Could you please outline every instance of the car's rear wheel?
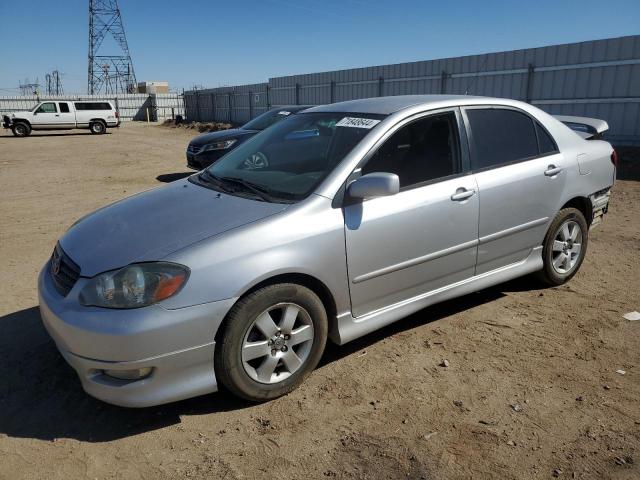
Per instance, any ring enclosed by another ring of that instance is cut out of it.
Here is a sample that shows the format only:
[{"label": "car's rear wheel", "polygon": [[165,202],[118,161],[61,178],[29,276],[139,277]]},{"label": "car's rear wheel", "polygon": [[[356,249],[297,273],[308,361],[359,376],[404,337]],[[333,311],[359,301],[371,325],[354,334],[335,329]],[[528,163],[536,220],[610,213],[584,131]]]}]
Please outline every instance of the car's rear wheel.
[{"label": "car's rear wheel", "polygon": [[101,134],[105,133],[106,129],[106,125],[101,121],[95,121],[90,123],[89,127],[92,134]]},{"label": "car's rear wheel", "polygon": [[29,125],[23,122],[18,122],[13,125],[11,129],[14,136],[19,137],[24,137],[28,136],[31,132],[31,129]]},{"label": "car's rear wheel", "polygon": [[543,281],[554,286],[563,284],[573,277],[579,269],[585,257],[588,241],[588,226],[583,214],[575,208],[565,208],[558,213],[551,224],[544,241],[543,248],[543,268],[540,274]]},{"label": "car's rear wheel", "polygon": [[259,289],[238,301],[228,315],[216,346],[215,363],[216,375],[223,385],[235,395],[251,401],[264,401],[284,395],[297,388],[317,365],[323,353],[327,337],[327,316],[322,302],[314,292],[298,284],[276,284]]}]

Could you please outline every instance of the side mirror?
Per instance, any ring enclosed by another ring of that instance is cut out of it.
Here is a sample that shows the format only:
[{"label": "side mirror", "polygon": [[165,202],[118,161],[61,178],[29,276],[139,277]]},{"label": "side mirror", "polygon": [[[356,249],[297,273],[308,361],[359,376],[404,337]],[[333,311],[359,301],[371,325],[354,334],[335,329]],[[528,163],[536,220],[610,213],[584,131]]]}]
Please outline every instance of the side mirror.
[{"label": "side mirror", "polygon": [[399,191],[399,177],[395,174],[380,172],[375,172],[363,176],[350,183],[347,190],[350,197],[362,199],[396,195]]}]

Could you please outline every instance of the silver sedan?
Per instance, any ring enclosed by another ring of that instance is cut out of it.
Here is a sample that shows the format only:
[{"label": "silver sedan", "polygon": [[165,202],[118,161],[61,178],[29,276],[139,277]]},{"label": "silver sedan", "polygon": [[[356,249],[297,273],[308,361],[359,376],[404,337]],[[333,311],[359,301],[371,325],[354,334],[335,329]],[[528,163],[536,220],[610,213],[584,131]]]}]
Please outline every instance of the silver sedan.
[{"label": "silver sedan", "polygon": [[586,254],[589,229],[603,219],[615,175],[615,151],[599,138],[607,123],[590,119],[562,120],[579,125],[579,135],[557,119],[528,104],[506,99],[433,95],[364,99],[311,108],[264,130],[208,168],[188,178],[128,198],[94,212],[73,225],[59,241],[39,277],[40,308],[44,324],[68,363],[76,370],[86,392],[111,404],[138,407],[160,404],[216,391],[219,383],[238,396],[255,401],[273,399],[296,388],[318,364],[328,338],[341,345],[430,305],[534,272],[551,285],[563,284],[577,272]]}]

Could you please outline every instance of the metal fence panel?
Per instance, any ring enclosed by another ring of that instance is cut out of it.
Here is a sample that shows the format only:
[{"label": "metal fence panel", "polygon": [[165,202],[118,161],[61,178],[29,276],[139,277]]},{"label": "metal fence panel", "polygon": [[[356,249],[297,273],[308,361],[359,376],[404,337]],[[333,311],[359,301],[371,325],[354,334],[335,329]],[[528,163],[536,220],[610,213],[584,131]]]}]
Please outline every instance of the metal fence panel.
[{"label": "metal fence panel", "polygon": [[[196,120],[212,120],[243,122],[274,106],[292,104],[320,104],[385,95],[451,93],[511,98],[527,101],[553,113],[594,116],[607,120],[611,128],[607,138],[615,142],[640,143],[640,36],[639,35],[617,38],[460,57],[272,78],[267,83],[198,91],[232,96],[231,105],[226,99],[216,102],[216,108],[196,108],[191,104],[201,98],[194,92],[186,92],[187,117]],[[259,93],[260,99],[252,106],[244,95],[248,92]]]},{"label": "metal fence panel", "polygon": [[45,100],[58,101],[110,101],[119,112],[120,117],[123,121],[138,120],[147,120],[147,113],[149,121],[162,120],[168,118],[172,118],[176,115],[185,115],[183,97],[178,94],[133,94],[99,95],[68,94],[56,96],[0,96],[0,114],[7,114],[17,111],[32,109],[38,103]]}]

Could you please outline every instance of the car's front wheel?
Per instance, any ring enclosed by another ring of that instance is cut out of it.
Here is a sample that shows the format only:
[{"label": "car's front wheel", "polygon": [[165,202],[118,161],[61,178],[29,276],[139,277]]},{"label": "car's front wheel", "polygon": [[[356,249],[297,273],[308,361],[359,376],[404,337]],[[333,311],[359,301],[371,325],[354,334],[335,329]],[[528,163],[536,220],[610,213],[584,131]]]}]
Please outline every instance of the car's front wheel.
[{"label": "car's front wheel", "polygon": [[328,325],[326,312],[322,302],[314,292],[300,285],[287,283],[267,286],[256,291],[239,300],[227,316],[216,347],[215,369],[217,377],[226,388],[239,397],[252,401],[264,401],[284,395],[298,387],[319,362],[326,344]]},{"label": "car's front wheel", "polygon": [[28,136],[31,132],[31,129],[29,125],[23,122],[18,122],[13,125],[11,129],[14,136],[19,137],[24,137]]},{"label": "car's front wheel", "polygon": [[575,208],[565,208],[558,213],[551,224],[545,238],[543,246],[543,268],[541,272],[541,279],[551,285],[556,286],[565,283],[577,273],[585,257],[588,241],[588,226],[583,214]]}]

